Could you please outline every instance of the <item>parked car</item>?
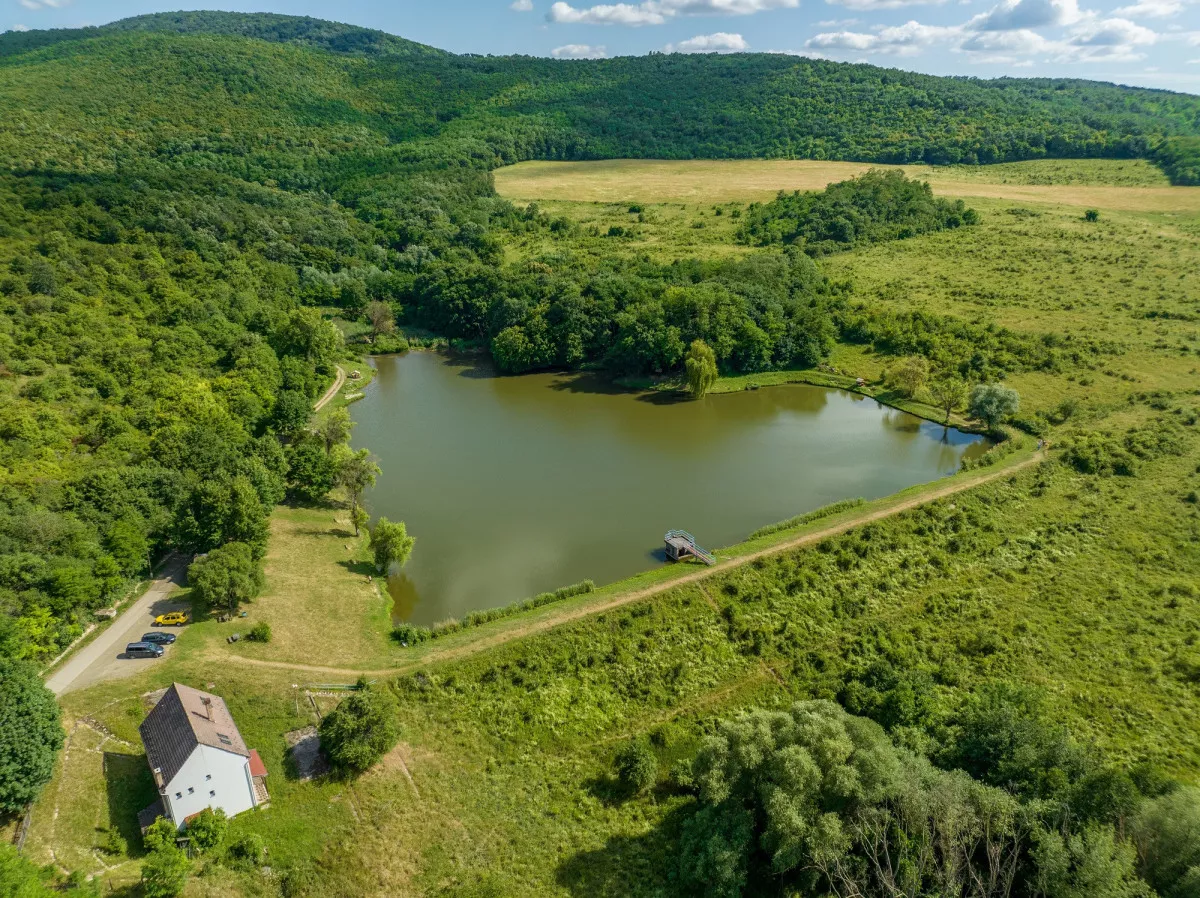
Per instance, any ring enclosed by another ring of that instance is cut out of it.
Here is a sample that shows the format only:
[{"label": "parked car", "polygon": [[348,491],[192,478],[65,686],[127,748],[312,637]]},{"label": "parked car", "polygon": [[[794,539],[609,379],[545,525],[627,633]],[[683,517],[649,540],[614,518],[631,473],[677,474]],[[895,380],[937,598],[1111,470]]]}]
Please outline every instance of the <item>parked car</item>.
[{"label": "parked car", "polygon": [[157,616],[154,620],[154,626],[180,626],[186,624],[188,620],[186,612],[180,611],[173,611]]},{"label": "parked car", "polygon": [[166,646],[174,643],[178,637],[174,634],[157,631],[151,631],[143,634],[140,641]]},{"label": "parked car", "polygon": [[164,651],[162,647],[150,642],[141,641],[127,644],[125,653],[128,658],[159,658],[163,655]]}]

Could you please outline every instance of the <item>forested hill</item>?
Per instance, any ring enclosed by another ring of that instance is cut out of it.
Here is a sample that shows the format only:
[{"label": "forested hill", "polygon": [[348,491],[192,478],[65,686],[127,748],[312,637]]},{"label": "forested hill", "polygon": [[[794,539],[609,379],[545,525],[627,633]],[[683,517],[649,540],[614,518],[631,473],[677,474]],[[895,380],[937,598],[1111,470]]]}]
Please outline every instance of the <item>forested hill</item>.
[{"label": "forested hill", "polygon": [[[270,108],[272,129],[353,127],[386,143],[434,133],[473,141],[483,137],[496,163],[530,158],[691,157],[798,157],[891,162],[984,163],[1044,156],[1147,156],[1163,135],[1200,135],[1200,97],[1070,79],[978,79],[936,77],[874,67],[768,54],[664,55],[570,62],[526,57],[456,56],[375,31],[311,19],[273,15],[197,12],[141,16],[100,28],[0,34],[0,56],[9,86],[0,90],[0,105],[16,99],[50,107],[72,98],[47,92],[55,77],[80,78],[103,88],[95,118],[105,131],[135,129],[149,142],[174,142],[181,134],[160,135],[162,116],[138,113],[125,99],[156,110],[182,112],[200,90],[216,91],[215,100],[247,101]],[[228,123],[211,116],[183,130],[187,138],[208,139]],[[108,140],[75,120],[61,137],[72,144]],[[285,82],[296,71],[303,89]],[[243,153],[246,147],[229,146],[226,152]]]}]

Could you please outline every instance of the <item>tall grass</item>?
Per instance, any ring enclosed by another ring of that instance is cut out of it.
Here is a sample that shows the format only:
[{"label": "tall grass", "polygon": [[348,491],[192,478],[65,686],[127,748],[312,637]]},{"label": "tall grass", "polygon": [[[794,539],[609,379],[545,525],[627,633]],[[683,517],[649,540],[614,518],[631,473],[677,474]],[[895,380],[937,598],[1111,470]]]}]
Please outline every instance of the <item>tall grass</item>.
[{"label": "tall grass", "polygon": [[858,497],[837,502],[821,507],[810,512],[759,528],[750,534],[748,539],[752,540],[783,531],[863,505],[865,501],[862,497]]},{"label": "tall grass", "polygon": [[495,608],[471,612],[464,619],[449,618],[427,627],[404,624],[392,628],[392,638],[396,641],[410,646],[494,621],[575,596],[595,591],[595,583],[589,579],[548,592],[544,592],[530,598]]}]

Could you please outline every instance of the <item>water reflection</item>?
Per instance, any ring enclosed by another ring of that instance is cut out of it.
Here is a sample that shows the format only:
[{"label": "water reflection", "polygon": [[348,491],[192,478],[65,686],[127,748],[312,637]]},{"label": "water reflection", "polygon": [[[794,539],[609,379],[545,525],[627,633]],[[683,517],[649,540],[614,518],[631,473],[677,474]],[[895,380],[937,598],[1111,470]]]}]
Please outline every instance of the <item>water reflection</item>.
[{"label": "water reflection", "polygon": [[878,497],[955,470],[964,454],[982,450],[980,438],[932,424],[843,391],[796,385],[708,397],[698,402],[651,403],[589,375],[545,374],[498,378],[484,364],[427,353],[382,358],[366,399],[352,407],[355,445],[368,446],[380,457],[384,473],[367,499],[371,513],[405,521],[418,542],[408,567],[388,580],[396,619],[425,623],[516,600],[586,578],[606,583],[660,563],[662,532],[685,527],[711,548],[739,541],[757,527],[851,496]]}]

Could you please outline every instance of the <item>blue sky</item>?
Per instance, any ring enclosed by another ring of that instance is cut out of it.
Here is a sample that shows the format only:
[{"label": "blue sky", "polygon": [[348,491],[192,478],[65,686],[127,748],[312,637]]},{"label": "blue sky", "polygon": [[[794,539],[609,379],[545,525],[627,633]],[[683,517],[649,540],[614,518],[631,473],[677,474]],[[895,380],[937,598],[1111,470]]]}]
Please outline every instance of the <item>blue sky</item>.
[{"label": "blue sky", "polygon": [[206,8],[308,15],[377,28],[452,51],[499,54],[518,53],[569,58],[644,54],[648,52],[733,52],[741,50],[781,52],[871,63],[937,74],[1083,77],[1200,93],[1200,0],[626,0],[397,0],[387,3],[364,0],[265,0],[187,3],[173,0],[0,0],[0,29],[66,27],[107,22],[145,12]]}]

